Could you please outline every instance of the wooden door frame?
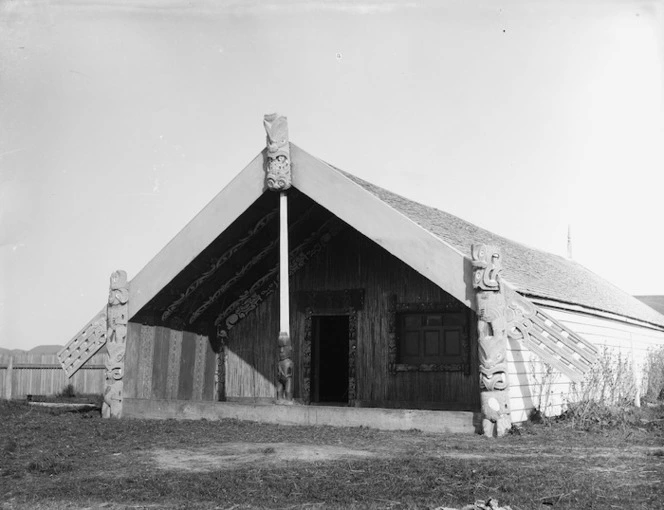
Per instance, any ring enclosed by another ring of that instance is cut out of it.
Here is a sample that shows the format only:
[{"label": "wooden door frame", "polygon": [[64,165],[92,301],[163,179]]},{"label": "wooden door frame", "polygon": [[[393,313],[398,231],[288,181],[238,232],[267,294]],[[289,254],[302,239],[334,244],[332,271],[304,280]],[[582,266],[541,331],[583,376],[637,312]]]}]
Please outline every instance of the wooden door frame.
[{"label": "wooden door frame", "polygon": [[305,333],[302,346],[302,401],[306,404],[311,404],[311,380],[313,325],[313,316],[337,315],[348,316],[349,323],[348,388],[348,405],[353,406],[357,397],[357,384],[356,380],[357,366],[357,337],[358,311],[363,310],[364,300],[364,289],[347,289],[338,291],[323,291],[301,292],[297,293],[298,308],[305,313]]}]

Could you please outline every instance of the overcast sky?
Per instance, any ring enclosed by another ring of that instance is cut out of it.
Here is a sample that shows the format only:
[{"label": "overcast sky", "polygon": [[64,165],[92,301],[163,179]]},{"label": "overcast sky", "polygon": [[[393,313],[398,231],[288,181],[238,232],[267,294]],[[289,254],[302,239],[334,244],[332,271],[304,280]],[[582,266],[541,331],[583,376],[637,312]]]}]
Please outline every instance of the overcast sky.
[{"label": "overcast sky", "polygon": [[106,303],[110,272],[121,267],[132,277],[265,146],[262,114],[278,111],[288,116],[291,140],[318,158],[410,198],[444,210],[524,244],[561,255],[566,254],[567,226],[572,225],[574,259],[632,294],[664,294],[662,200],[664,157],[664,5],[663,1],[554,0],[365,2],[102,1],[0,2],[0,347],[28,349],[38,344],[64,344]]}]

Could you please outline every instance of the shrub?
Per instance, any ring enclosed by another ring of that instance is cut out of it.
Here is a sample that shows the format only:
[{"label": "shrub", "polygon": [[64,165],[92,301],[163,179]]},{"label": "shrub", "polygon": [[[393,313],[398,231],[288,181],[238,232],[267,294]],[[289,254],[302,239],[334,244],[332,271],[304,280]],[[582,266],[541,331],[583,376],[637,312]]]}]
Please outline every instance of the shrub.
[{"label": "shrub", "polygon": [[76,396],[74,388],[72,384],[68,384],[63,390],[56,395],[57,397],[64,398],[73,398]]},{"label": "shrub", "polygon": [[664,345],[657,348],[649,350],[644,365],[643,386],[643,399],[649,402],[664,401]]},{"label": "shrub", "polygon": [[595,402],[605,406],[621,406],[634,404],[637,398],[638,392],[633,365],[630,357],[621,351],[604,345],[599,351],[598,361],[588,373],[583,382],[572,384],[570,395],[570,407],[576,403],[581,404],[585,402]]}]

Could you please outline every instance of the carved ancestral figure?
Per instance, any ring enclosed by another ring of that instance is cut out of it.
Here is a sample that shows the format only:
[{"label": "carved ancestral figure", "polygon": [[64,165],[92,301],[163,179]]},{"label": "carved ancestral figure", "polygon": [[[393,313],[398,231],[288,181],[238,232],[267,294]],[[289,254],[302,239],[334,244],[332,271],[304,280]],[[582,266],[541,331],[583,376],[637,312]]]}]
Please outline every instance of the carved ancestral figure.
[{"label": "carved ancestral figure", "polygon": [[288,131],[287,118],[276,113],[270,114],[264,116],[264,125],[267,136],[267,175],[266,180],[268,188],[273,191],[285,191],[291,187],[291,174],[290,151],[288,139]]},{"label": "carved ancestral figure", "polygon": [[496,435],[501,436],[511,427],[506,359],[507,347],[506,309],[505,297],[502,292],[500,278],[501,266],[500,251],[497,247],[488,245],[472,245],[472,262],[474,270],[474,278],[473,285],[476,290],[477,300],[479,359],[482,421],[484,434],[488,436]]},{"label": "carved ancestral figure", "polygon": [[106,418],[111,417],[121,417],[124,364],[128,319],[127,315],[128,289],[126,271],[116,271],[111,275],[109,297],[107,311],[107,340],[106,344],[108,355],[104,396],[104,402],[102,408],[102,416]]},{"label": "carved ancestral figure", "polygon": [[292,402],[293,394],[293,362],[291,358],[292,354],[292,348],[289,335],[287,333],[281,332],[278,339],[279,352],[278,373],[278,377],[277,396],[279,401],[288,402]]}]

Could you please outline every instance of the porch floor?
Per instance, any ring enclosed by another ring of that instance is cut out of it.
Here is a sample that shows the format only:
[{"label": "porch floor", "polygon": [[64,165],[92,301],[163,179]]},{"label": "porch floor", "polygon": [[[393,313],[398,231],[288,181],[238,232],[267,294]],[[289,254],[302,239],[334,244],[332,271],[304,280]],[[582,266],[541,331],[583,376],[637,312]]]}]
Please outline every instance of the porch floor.
[{"label": "porch floor", "polygon": [[231,419],[288,425],[321,425],[345,427],[366,427],[384,430],[417,430],[434,433],[475,433],[474,413],[470,411],[451,411],[322,406],[261,404],[257,403],[213,402],[124,398],[123,404],[122,418],[181,419],[206,419],[210,420]]}]

